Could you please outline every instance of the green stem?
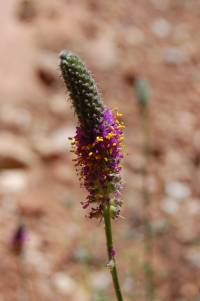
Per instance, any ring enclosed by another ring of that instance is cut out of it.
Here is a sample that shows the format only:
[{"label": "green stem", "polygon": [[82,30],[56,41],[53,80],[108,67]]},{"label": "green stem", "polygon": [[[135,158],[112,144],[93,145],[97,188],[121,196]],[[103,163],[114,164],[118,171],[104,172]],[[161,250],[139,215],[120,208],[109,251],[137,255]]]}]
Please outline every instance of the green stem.
[{"label": "green stem", "polygon": [[109,261],[111,264],[111,273],[113,281],[113,283],[116,295],[118,301],[123,301],[123,299],[122,295],[119,281],[118,276],[115,257],[113,255],[113,247],[112,230],[111,219],[110,208],[110,204],[108,201],[108,203],[104,208],[104,216],[105,230],[107,246],[107,249]]},{"label": "green stem", "polygon": [[153,248],[152,247],[153,242],[152,239],[151,221],[150,210],[150,197],[148,187],[148,172],[150,144],[149,125],[149,114],[148,107],[144,107],[141,111],[143,131],[143,153],[145,162],[143,167],[142,178],[143,186],[142,188],[144,212],[145,216],[144,221],[144,242],[145,260],[144,267],[145,277],[145,281],[146,301],[154,301],[154,273],[152,263]]}]

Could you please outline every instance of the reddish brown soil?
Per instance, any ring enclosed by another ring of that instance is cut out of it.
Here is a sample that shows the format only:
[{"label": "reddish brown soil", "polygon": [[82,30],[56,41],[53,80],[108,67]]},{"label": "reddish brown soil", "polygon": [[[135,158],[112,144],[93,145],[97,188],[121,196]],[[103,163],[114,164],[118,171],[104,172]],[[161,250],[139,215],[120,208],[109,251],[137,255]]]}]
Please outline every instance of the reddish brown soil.
[{"label": "reddish brown soil", "polygon": [[[139,77],[147,78],[152,88],[152,95],[150,107],[151,153],[148,186],[151,198],[151,220],[154,231],[152,263],[154,267],[155,300],[200,300],[200,294],[200,130],[200,41],[199,36],[200,4],[199,0],[56,0],[49,1],[29,0],[7,0],[0,3],[1,36],[0,57],[0,99],[1,103],[0,118],[0,253],[0,301],[34,300],[47,301],[53,300],[90,301],[115,300],[106,265],[107,260],[103,224],[86,218],[79,202],[86,196],[84,190],[80,188],[74,169],[67,139],[74,134],[76,122],[66,91],[60,77],[58,54],[63,49],[68,49],[77,53],[84,59],[94,74],[106,104],[111,107],[118,107],[123,114],[126,125],[126,154],[123,172],[124,182],[122,218],[113,223],[116,250],[125,301],[144,300],[143,243],[144,209],[142,197],[141,169],[143,164],[141,123],[136,98],[133,91],[133,81]],[[11,247],[11,238],[19,223],[25,223],[28,233],[23,255],[19,256]],[[109,299],[99,297],[101,289]]]}]

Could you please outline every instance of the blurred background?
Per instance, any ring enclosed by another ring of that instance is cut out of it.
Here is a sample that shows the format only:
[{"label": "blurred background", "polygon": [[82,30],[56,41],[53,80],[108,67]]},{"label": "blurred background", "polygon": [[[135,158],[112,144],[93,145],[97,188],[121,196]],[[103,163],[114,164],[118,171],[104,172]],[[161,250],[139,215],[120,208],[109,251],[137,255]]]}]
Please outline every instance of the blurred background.
[{"label": "blurred background", "polygon": [[[80,188],[73,164],[68,138],[75,133],[76,120],[60,75],[58,55],[63,48],[73,51],[82,57],[94,75],[106,105],[117,108],[122,112],[126,128],[126,152],[123,171],[124,187],[122,217],[113,223],[114,235],[122,287],[126,301],[135,300],[148,300],[145,296],[144,253],[144,221],[143,178],[142,167],[144,163],[142,121],[133,87],[136,78],[146,78],[152,90],[149,109],[150,149],[146,182],[150,201],[148,218],[152,229],[150,261],[154,271],[153,282],[155,293],[154,300],[200,300],[200,118],[200,43],[199,34],[200,0],[85,0],[8,0],[0,3],[1,42],[0,49],[0,242],[0,301],[28,300],[55,301],[108,301],[115,300],[110,275],[106,267],[107,259],[103,223],[85,218],[86,211],[81,208],[80,202],[85,196],[84,189]],[[22,223],[27,230],[25,246],[13,246],[13,237]]]}]

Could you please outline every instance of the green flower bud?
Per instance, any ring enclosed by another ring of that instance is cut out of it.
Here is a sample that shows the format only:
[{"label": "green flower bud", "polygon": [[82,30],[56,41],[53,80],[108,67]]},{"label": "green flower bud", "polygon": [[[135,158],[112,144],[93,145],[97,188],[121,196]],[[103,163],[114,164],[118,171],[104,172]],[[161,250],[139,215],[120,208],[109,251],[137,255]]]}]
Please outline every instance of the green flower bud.
[{"label": "green flower bud", "polygon": [[134,84],[135,89],[137,98],[140,106],[147,106],[149,102],[151,94],[150,87],[147,81],[143,79],[137,79]]},{"label": "green flower bud", "polygon": [[91,134],[94,128],[97,128],[100,123],[101,119],[103,115],[104,108],[97,88],[94,80],[91,74],[81,59],[76,55],[70,52],[63,51],[60,56],[60,66],[62,73],[63,78],[70,95],[72,102],[81,125],[87,133]]}]

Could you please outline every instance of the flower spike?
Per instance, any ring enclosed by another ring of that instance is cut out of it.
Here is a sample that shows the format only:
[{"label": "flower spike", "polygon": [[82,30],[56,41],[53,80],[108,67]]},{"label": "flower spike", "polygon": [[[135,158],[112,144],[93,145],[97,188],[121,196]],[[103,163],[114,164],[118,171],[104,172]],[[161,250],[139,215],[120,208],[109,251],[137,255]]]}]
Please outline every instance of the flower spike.
[{"label": "flower spike", "polygon": [[66,87],[69,91],[72,103],[78,118],[75,137],[71,139],[72,150],[76,156],[75,163],[81,182],[85,187],[88,192],[88,196],[82,203],[83,208],[88,209],[90,218],[104,219],[107,248],[109,262],[107,265],[110,269],[111,274],[116,295],[118,301],[123,301],[116,264],[115,253],[113,246],[111,219],[119,216],[121,202],[120,198],[121,180],[121,161],[123,157],[124,123],[120,120],[121,114],[105,107],[101,99],[94,80],[83,62],[76,54],[64,51],[60,56],[60,66]]},{"label": "flower spike", "polygon": [[121,182],[121,161],[123,157],[124,123],[120,120],[121,114],[113,110],[106,108],[101,100],[94,80],[85,65],[79,57],[69,52],[63,52],[60,56],[60,65],[65,83],[69,91],[73,106],[78,117],[79,124],[76,129],[76,136],[71,140],[72,150],[76,156],[75,163],[82,182],[88,192],[87,199],[81,203],[84,209],[90,209],[89,218],[102,218],[105,205],[109,202],[114,209],[112,213],[113,218],[118,218],[121,204],[120,196]]}]

